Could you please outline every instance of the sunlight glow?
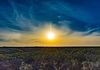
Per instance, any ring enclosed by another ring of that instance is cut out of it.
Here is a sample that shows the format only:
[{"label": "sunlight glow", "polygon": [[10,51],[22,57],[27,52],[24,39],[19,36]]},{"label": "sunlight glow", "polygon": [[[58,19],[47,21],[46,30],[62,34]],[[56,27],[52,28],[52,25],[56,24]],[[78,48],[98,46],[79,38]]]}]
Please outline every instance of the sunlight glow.
[{"label": "sunlight glow", "polygon": [[47,37],[50,41],[51,40],[55,39],[55,33],[53,32],[49,32],[47,33]]}]

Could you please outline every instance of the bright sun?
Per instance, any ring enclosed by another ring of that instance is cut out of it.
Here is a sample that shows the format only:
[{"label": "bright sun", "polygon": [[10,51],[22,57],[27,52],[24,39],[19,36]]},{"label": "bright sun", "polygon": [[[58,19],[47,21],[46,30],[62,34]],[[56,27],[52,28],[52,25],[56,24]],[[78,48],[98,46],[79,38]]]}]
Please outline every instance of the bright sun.
[{"label": "bright sun", "polygon": [[50,41],[51,40],[55,39],[55,33],[50,31],[51,32],[47,32],[47,37]]}]

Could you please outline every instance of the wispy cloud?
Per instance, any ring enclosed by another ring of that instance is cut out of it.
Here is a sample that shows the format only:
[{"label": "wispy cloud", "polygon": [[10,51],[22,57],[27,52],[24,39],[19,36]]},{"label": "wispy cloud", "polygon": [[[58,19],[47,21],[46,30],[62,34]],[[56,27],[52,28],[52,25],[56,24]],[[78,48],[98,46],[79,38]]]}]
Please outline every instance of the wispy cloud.
[{"label": "wispy cloud", "polygon": [[[25,44],[26,42],[30,42],[29,44],[34,42],[35,44],[37,41],[38,45],[40,43],[44,43],[38,38],[42,38],[41,33],[46,30],[48,30],[44,28],[49,28],[45,26],[47,26],[51,23],[55,30],[57,30],[60,34],[60,36],[63,41],[61,41],[65,44],[66,44],[65,41],[67,42],[68,37],[73,40],[71,43],[77,43],[71,38],[75,38],[78,42],[78,40],[80,41],[79,44],[83,44],[81,43],[87,44],[87,42],[90,42],[90,44],[95,43],[93,44],[98,44],[100,41],[99,42],[100,30],[100,16],[99,18],[100,13],[98,13],[94,12],[98,9],[95,8],[95,11],[92,10],[90,9],[93,9],[92,6],[94,3],[92,4],[92,2],[88,5],[89,0],[85,1],[82,2],[84,3],[76,4],[78,1],[74,2],[72,0],[72,2],[68,0],[69,1],[57,0],[50,0],[46,1],[40,0],[42,1],[34,0],[29,1],[25,0],[26,1],[22,0],[23,1],[17,0],[9,0],[5,1],[7,0],[0,2],[0,43],[2,42],[11,43],[13,42],[22,44],[21,43]],[[79,40],[80,37],[83,40]],[[86,6],[84,5],[86,2]],[[100,10],[97,11],[100,12]],[[96,7],[98,6],[94,6]]]}]

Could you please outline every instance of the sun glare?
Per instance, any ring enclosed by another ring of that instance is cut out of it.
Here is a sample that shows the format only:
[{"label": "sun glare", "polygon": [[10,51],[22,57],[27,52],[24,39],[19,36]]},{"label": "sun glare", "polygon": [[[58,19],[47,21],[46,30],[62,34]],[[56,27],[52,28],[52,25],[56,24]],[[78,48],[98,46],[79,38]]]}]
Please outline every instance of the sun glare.
[{"label": "sun glare", "polygon": [[47,33],[47,37],[50,41],[51,40],[55,39],[55,33],[53,32],[49,32]]}]

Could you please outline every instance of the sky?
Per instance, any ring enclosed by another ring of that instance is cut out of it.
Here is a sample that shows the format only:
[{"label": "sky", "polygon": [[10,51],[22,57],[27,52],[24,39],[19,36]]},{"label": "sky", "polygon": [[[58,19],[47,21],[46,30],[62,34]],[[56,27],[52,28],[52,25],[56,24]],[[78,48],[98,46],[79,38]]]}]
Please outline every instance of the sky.
[{"label": "sky", "polygon": [[[100,45],[100,0],[0,0],[0,46],[66,46],[71,45],[69,46],[76,45],[83,45],[81,46],[89,45],[93,46],[94,45]],[[45,32],[49,31],[49,26],[51,25],[53,30],[56,34],[56,38],[55,41],[49,41],[46,39]]]}]

